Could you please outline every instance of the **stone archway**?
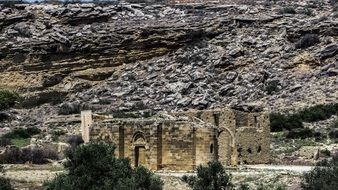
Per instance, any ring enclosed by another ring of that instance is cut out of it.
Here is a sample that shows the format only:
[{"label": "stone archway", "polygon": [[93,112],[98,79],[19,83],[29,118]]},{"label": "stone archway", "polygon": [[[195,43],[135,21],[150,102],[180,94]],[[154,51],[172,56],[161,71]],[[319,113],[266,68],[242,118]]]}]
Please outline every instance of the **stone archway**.
[{"label": "stone archway", "polygon": [[227,165],[234,164],[233,158],[234,159],[236,159],[235,140],[233,133],[227,128],[222,128],[218,136],[218,159],[223,165]]},{"label": "stone archway", "polygon": [[146,156],[146,150],[147,144],[144,136],[142,132],[136,132],[133,137],[134,156],[134,166],[137,167],[141,165],[146,166],[147,161]]}]

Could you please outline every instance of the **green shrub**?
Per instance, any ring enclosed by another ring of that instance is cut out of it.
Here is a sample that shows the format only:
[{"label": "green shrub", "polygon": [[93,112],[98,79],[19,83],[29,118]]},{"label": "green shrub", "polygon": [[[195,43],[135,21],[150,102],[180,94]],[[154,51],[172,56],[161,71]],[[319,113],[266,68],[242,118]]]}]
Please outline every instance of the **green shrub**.
[{"label": "green shrub", "polygon": [[0,89],[0,110],[4,110],[9,108],[15,105],[15,104],[19,99],[19,95],[16,93],[8,90],[4,90]]},{"label": "green shrub", "polygon": [[274,132],[279,132],[285,130],[290,130],[296,128],[303,128],[303,124],[301,118],[300,119],[299,115],[287,115],[276,113],[271,113],[270,116],[270,121],[271,131]]},{"label": "green shrub", "polygon": [[5,138],[0,138],[0,146],[3,147],[8,146],[6,145],[11,145],[12,143],[11,144],[11,139]]},{"label": "green shrub", "polygon": [[333,103],[335,104],[318,105],[301,110],[297,113],[291,114],[271,113],[270,115],[270,119],[271,131],[274,132],[278,132],[284,130],[289,130],[297,128],[303,128],[303,122],[315,122],[324,120],[328,119],[333,115],[337,115],[338,113],[338,103]]},{"label": "green shrub", "polygon": [[207,166],[199,166],[197,169],[197,177],[193,178],[188,177],[182,180],[184,180],[188,181],[189,180],[188,184],[192,186],[193,190],[228,190],[233,189],[233,185],[231,182],[231,175],[228,175],[225,171],[225,169],[221,163],[217,161],[211,161],[209,162],[208,162]]},{"label": "green shrub", "polygon": [[329,104],[317,105],[312,107],[306,108],[299,112],[299,114],[302,120],[306,122],[315,122],[328,119],[333,115],[337,115],[338,113],[338,103],[334,103],[336,104]]},{"label": "green shrub", "polygon": [[41,130],[35,127],[31,127],[29,128],[25,128],[27,129],[21,128],[17,128],[10,132],[3,135],[2,138],[7,138],[11,139],[18,138],[23,138],[23,139],[27,138],[31,138],[31,136],[38,134],[42,131]]},{"label": "green shrub", "polygon": [[288,132],[286,136],[286,138],[289,138],[293,139],[297,138],[304,139],[309,137],[313,137],[314,136],[314,132],[311,129],[307,128],[296,128],[298,129],[293,129]]},{"label": "green shrub", "polygon": [[194,187],[195,183],[197,179],[197,177],[193,175],[183,175],[181,179],[183,182],[187,183],[190,187]]},{"label": "green shrub", "polygon": [[27,162],[29,162],[33,164],[44,164],[48,163],[48,159],[54,160],[58,160],[58,155],[55,151],[50,149],[36,148],[26,148],[22,149],[18,148],[14,148],[6,149],[4,153],[0,155],[0,163],[3,164],[23,164]]},{"label": "green shrub", "polygon": [[0,189],[3,190],[14,190],[14,189],[11,184],[9,179],[8,179],[4,177],[0,177]]},{"label": "green shrub", "polygon": [[61,190],[84,189],[129,189],[156,190],[161,190],[163,185],[162,181],[152,173],[143,167],[136,168],[134,171],[131,167],[128,159],[120,158],[116,158],[114,155],[114,146],[103,143],[89,143],[87,144],[81,145],[74,149],[69,149],[65,153],[68,161],[64,165],[67,172],[64,174],[58,176],[53,180],[45,184],[47,190]]},{"label": "green shrub", "polygon": [[78,103],[70,103],[66,102],[68,103],[63,103],[60,105],[59,112],[60,115],[66,115],[75,114],[79,114],[81,111],[81,105]]},{"label": "green shrub", "polygon": [[6,113],[2,112],[0,112],[0,122],[7,120],[11,119],[10,118],[10,115]]},{"label": "green shrub", "polygon": [[72,135],[67,138],[67,143],[71,145],[72,148],[75,148],[84,143],[83,138],[82,140],[82,136],[78,135]]},{"label": "green shrub", "polygon": [[319,151],[321,152],[320,153],[324,155],[329,157],[330,155],[331,157],[331,152],[327,149],[323,149]]},{"label": "green shrub", "polygon": [[11,144],[15,146],[20,148],[23,147],[30,145],[30,139],[28,138],[12,138],[14,139],[10,139]]},{"label": "green shrub", "polygon": [[333,190],[337,189],[338,185],[338,156],[336,155],[334,156],[333,156],[332,160],[327,160],[318,165],[312,170],[309,172],[304,174],[302,182],[302,188],[305,190]]},{"label": "green shrub", "polygon": [[62,136],[66,134],[66,131],[62,130],[54,130],[52,133],[52,140],[54,141],[58,141],[60,136]]},{"label": "green shrub", "polygon": [[268,95],[270,95],[274,93],[274,92],[278,92],[280,89],[278,88],[279,82],[278,80],[272,80],[274,81],[267,82],[266,87],[265,85],[264,91],[266,91]]},{"label": "green shrub", "polygon": [[250,189],[248,184],[241,184],[238,189],[239,190],[250,190]]}]

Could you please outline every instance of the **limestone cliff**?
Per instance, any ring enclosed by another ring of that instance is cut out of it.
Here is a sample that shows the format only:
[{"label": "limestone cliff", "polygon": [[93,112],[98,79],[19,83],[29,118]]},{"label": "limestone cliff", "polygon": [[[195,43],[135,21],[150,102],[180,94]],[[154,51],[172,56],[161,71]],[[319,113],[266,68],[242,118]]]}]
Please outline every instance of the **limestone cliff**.
[{"label": "limestone cliff", "polygon": [[[30,110],[21,110],[24,117],[35,118],[34,122],[44,122],[47,116],[58,115],[61,109],[68,106],[76,110],[88,108],[107,112],[119,110],[125,111],[151,109],[160,110],[179,110],[191,108],[201,109],[226,106],[242,107],[246,109],[263,108],[270,110],[290,110],[320,103],[336,102],[338,95],[338,65],[336,59],[338,52],[337,39],[338,35],[336,14],[328,4],[319,5],[309,1],[306,5],[299,3],[293,3],[296,14],[290,14],[282,8],[288,6],[280,2],[276,4],[257,3],[249,5],[164,5],[121,4],[117,5],[72,4],[66,5],[18,5],[10,8],[2,7],[0,14],[0,87],[14,89],[25,97],[22,107]],[[305,8],[312,11],[304,12]]]}]

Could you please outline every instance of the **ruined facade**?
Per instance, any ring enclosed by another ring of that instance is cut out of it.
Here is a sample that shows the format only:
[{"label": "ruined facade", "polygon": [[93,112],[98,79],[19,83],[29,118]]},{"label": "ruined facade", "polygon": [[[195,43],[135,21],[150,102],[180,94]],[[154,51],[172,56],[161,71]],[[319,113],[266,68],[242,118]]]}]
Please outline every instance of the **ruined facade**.
[{"label": "ruined facade", "polygon": [[103,141],[116,144],[115,156],[125,157],[130,159],[133,166],[143,165],[152,170],[165,170],[184,171],[195,170],[198,165],[205,164],[209,161],[214,160],[218,160],[225,165],[250,164],[268,163],[270,156],[270,131],[268,114],[262,113],[248,113],[225,108],[212,110],[180,112],[167,115],[160,115],[149,118],[114,118],[107,116],[92,115],[91,111],[84,111],[81,115],[82,124],[81,125],[83,138],[85,142],[94,141]]}]

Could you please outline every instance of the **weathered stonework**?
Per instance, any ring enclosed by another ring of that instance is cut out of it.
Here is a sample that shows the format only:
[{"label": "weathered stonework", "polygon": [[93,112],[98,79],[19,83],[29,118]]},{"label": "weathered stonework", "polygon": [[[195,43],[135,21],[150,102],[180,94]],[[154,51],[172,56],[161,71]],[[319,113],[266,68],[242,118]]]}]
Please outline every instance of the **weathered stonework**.
[{"label": "weathered stonework", "polygon": [[179,170],[184,171],[195,170],[198,165],[205,164],[209,161],[214,160],[218,160],[225,165],[250,164],[268,163],[270,156],[269,150],[270,144],[270,128],[268,115],[264,113],[247,113],[225,108],[212,110],[179,112],[168,115],[160,115],[149,118],[114,118],[107,116],[101,116],[95,115],[92,121],[92,113],[87,111],[82,112],[82,134],[85,142],[94,141],[103,141],[117,145],[114,153],[120,157],[125,157],[130,159],[133,166],[143,165],[153,170]]}]

